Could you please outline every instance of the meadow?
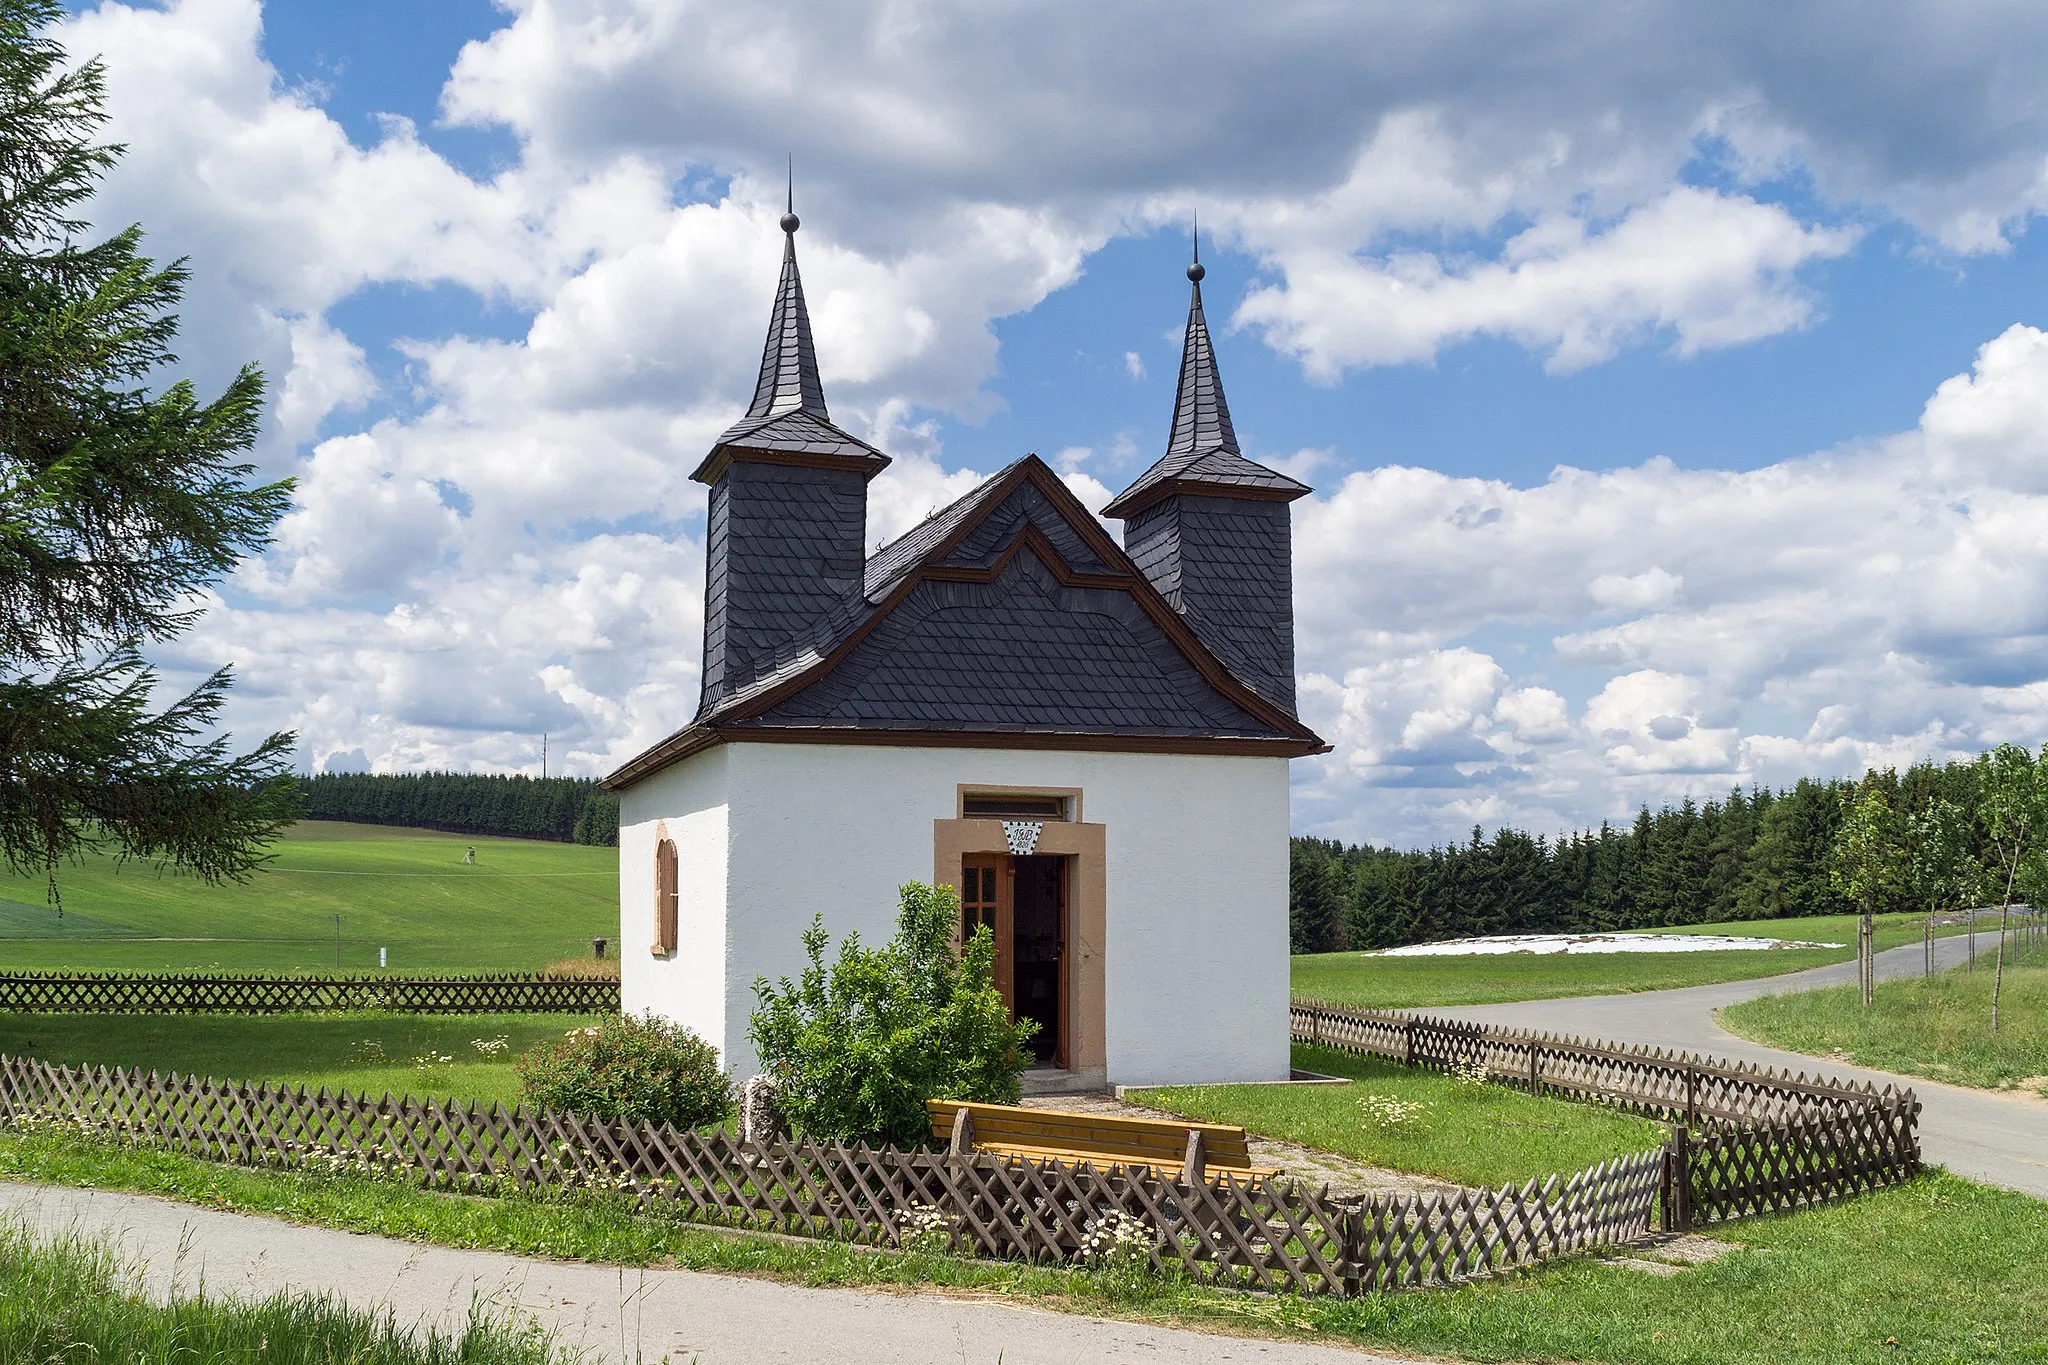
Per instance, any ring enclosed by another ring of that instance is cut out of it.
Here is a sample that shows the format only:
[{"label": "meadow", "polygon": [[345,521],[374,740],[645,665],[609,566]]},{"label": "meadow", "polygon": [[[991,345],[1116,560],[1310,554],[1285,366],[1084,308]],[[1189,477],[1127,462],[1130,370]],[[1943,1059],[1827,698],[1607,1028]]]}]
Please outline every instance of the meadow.
[{"label": "meadow", "polygon": [[1239,1085],[1185,1086],[1130,1092],[1133,1101],[1205,1122],[1234,1124],[1261,1135],[1347,1156],[1373,1165],[1487,1188],[1553,1174],[1567,1174],[1601,1161],[1658,1147],[1668,1136],[1662,1124],[1615,1109],[1529,1095],[1509,1088],[1324,1048],[1296,1044],[1292,1053],[1294,1067],[1349,1079],[1348,1085]]},{"label": "meadow", "polygon": [[377,1096],[389,1093],[513,1105],[522,1097],[515,1061],[522,1052],[592,1022],[581,1016],[457,1016],[356,1013],[352,1014],[239,1016],[181,1015],[0,1014],[0,1052],[73,1065],[104,1065],[253,1082],[270,1081]]},{"label": "meadow", "polygon": [[1854,987],[1836,987],[1766,996],[1721,1009],[1717,1016],[1725,1028],[1740,1036],[1797,1052],[1840,1058],[1859,1065],[1961,1085],[1995,1089],[2023,1087],[2048,1093],[2048,947],[2021,949],[2008,942],[1999,1033],[1989,1029],[1994,960],[1981,944],[1976,969],[1950,968],[1933,976],[1878,983],[1871,1006],[1865,1009]]},{"label": "meadow", "polygon": [[[539,970],[560,959],[591,958],[593,937],[617,938],[618,855],[616,849],[308,820],[274,846],[274,858],[244,883],[209,885],[195,878],[101,855],[59,869],[60,912],[49,904],[41,879],[0,875],[0,969],[39,970],[374,972],[383,947],[391,971],[422,973]],[[473,846],[477,863],[464,862]]]},{"label": "meadow", "polygon": [[[1363,1008],[1404,1009],[1651,991],[1778,975],[1854,959],[1855,916],[1839,915],[1768,921],[1744,921],[1678,926],[1632,932],[1767,937],[1836,944],[1841,947],[1622,954],[1516,954],[1425,957],[1383,957],[1350,952],[1297,956],[1292,959],[1292,990],[1297,996]],[[1919,941],[1923,916],[1897,914],[1877,916],[1876,945],[1879,951]],[[1943,935],[1962,932],[1957,924],[1937,930]]]}]

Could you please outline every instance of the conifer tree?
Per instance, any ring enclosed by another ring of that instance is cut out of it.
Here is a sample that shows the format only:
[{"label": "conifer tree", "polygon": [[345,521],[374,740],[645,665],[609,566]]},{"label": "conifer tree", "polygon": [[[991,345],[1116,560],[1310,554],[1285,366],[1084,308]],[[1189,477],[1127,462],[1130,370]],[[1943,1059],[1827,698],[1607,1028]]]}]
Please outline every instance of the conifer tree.
[{"label": "conifer tree", "polygon": [[291,735],[275,735],[238,757],[215,726],[230,679],[225,668],[168,706],[152,703],[158,680],[142,652],[190,627],[201,605],[197,594],[266,542],[290,497],[287,483],[257,484],[243,458],[259,432],[263,377],[246,367],[213,402],[200,402],[188,382],[165,383],[186,269],[182,261],[161,268],[142,254],[139,226],[90,242],[83,207],[122,149],[96,141],[105,123],[103,71],[92,61],[67,70],[64,51],[46,32],[64,11],[54,0],[0,0],[0,851],[11,870],[54,877],[63,860],[99,846],[215,879],[241,877],[263,859],[262,845],[295,815],[296,789],[287,767]]}]

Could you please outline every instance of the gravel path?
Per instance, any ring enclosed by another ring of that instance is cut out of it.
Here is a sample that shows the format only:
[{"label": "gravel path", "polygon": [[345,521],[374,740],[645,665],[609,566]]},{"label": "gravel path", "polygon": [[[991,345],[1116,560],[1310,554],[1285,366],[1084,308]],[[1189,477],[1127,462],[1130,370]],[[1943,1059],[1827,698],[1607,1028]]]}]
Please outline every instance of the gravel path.
[{"label": "gravel path", "polygon": [[804,1288],[758,1279],[676,1270],[638,1270],[446,1249],[211,1210],[140,1195],[0,1183],[0,1216],[16,1217],[46,1233],[74,1230],[108,1239],[141,1274],[143,1287],[157,1297],[203,1285],[213,1296],[260,1297],[281,1290],[325,1291],[363,1309],[392,1311],[401,1323],[459,1330],[474,1300],[526,1313],[595,1363],[737,1365],[1093,1365],[1421,1365],[1410,1360],[1314,1344],[1247,1339],[1044,1311],[995,1298]]},{"label": "gravel path", "polygon": [[[1329,1152],[1250,1134],[1248,1147],[1255,1166],[1276,1169],[1316,1187],[1327,1185],[1333,1195],[1396,1193],[1442,1194],[1456,1191],[1459,1186],[1435,1179],[1378,1167]],[[1026,1097],[1023,1106],[1058,1111],[1183,1121],[1185,1117],[1104,1094]]]},{"label": "gravel path", "polygon": [[[1969,1178],[2048,1199],[2048,1103],[2029,1095],[1971,1089],[1856,1067],[1839,1061],[1775,1049],[1741,1039],[1723,1029],[1713,1016],[1720,1007],[1759,996],[1854,983],[1854,961],[1781,976],[1655,992],[1435,1009],[1418,1012],[1562,1034],[1683,1049],[1800,1072],[1912,1087],[1923,1104],[1920,1129],[1924,1157]],[[1879,980],[1914,976],[1922,971],[1923,948],[1916,943],[1878,953],[1876,963]],[[1936,940],[1936,968],[1962,963],[1968,951],[1965,935]],[[1997,933],[1978,932],[1979,970],[1987,970]]]}]

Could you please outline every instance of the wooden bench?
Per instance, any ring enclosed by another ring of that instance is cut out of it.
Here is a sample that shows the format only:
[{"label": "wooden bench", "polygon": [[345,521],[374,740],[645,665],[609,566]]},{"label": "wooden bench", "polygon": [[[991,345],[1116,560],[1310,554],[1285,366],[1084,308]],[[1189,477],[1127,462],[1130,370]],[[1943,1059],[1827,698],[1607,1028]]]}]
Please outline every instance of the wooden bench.
[{"label": "wooden bench", "polygon": [[931,1100],[926,1102],[934,1137],[946,1141],[955,1156],[977,1151],[1037,1160],[1057,1159],[1066,1163],[1090,1162],[1099,1167],[1147,1168],[1177,1173],[1190,1184],[1206,1180],[1211,1170],[1226,1172],[1244,1181],[1278,1176],[1277,1169],[1253,1167],[1245,1129],[1234,1126],[1068,1112],[950,1100]]}]

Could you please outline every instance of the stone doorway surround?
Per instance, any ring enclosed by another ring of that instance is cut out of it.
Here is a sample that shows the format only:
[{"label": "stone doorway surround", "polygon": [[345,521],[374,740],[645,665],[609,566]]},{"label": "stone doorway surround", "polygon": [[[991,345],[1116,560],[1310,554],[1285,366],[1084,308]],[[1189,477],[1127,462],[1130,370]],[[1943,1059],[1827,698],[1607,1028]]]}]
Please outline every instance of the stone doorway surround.
[{"label": "stone doorway surround", "polygon": [[1072,858],[1069,882],[1071,940],[1066,946],[1070,982],[1067,1009],[1068,1068],[1074,1072],[1103,1072],[1106,1068],[1106,1001],[1104,953],[1106,914],[1106,826],[1083,823],[1081,789],[962,784],[956,790],[955,818],[934,820],[934,884],[961,890],[962,858],[967,855],[1012,853],[1003,819],[963,817],[967,795],[1065,796],[1069,803],[1069,819],[1044,821],[1034,851],[1038,854]]}]

